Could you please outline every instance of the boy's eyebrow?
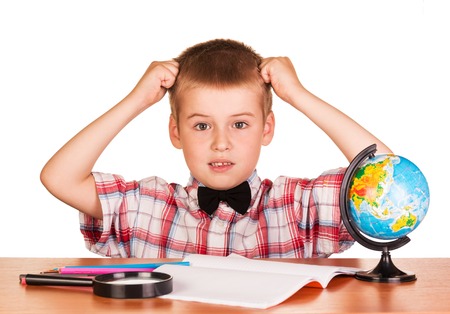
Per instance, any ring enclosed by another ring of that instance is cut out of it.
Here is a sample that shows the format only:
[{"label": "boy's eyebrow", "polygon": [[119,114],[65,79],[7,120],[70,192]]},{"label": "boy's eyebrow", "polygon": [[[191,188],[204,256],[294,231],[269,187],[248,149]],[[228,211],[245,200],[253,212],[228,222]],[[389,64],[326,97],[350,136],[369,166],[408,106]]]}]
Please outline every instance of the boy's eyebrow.
[{"label": "boy's eyebrow", "polygon": [[251,112],[242,112],[244,113],[240,113],[232,115],[232,117],[245,116],[250,116],[255,117],[255,114]]},{"label": "boy's eyebrow", "polygon": [[[247,116],[256,117],[254,113],[250,112],[243,112],[241,113],[237,113],[230,116],[232,117]],[[189,119],[198,117],[205,118],[210,117],[210,115],[199,113],[194,113],[190,115],[186,118]]]},{"label": "boy's eyebrow", "polygon": [[186,118],[189,119],[190,119],[198,117],[202,117],[204,118],[209,117],[209,115],[198,113],[194,113],[190,115]]}]

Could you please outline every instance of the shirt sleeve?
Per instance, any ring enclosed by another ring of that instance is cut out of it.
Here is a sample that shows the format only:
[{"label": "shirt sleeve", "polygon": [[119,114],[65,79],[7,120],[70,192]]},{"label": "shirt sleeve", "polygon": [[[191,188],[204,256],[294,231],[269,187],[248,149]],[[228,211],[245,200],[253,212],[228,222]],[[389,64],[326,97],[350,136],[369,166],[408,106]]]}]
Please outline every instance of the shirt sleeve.
[{"label": "shirt sleeve", "polygon": [[298,227],[303,235],[305,248],[305,257],[327,257],[334,253],[340,253],[349,248],[353,245],[354,241],[342,222],[340,209],[339,198],[340,190],[346,168],[339,168],[322,173],[319,177],[311,180],[301,180],[296,186],[294,196],[294,202],[295,206],[298,210]]},{"label": "shirt sleeve", "polygon": [[134,204],[138,202],[139,194],[139,184],[136,182],[126,182],[121,176],[110,174],[94,172],[93,174],[96,182],[97,192],[101,203],[103,215],[102,219],[97,219],[85,214],[81,212],[79,216],[80,222],[80,230],[84,237],[86,247],[92,252],[103,256],[114,257],[130,257],[130,220],[124,213],[128,210],[133,210]]},{"label": "shirt sleeve", "polygon": [[112,174],[93,172],[96,183],[97,191],[102,208],[103,215],[102,219],[96,219],[80,212],[80,230],[84,237],[86,247],[92,252],[103,256],[114,257],[133,257],[140,254],[135,247],[136,236],[145,237],[147,241],[153,241],[152,236],[161,232],[161,224],[163,212],[171,190],[169,186],[163,179],[156,177],[151,177],[138,181],[127,181],[121,176]]}]

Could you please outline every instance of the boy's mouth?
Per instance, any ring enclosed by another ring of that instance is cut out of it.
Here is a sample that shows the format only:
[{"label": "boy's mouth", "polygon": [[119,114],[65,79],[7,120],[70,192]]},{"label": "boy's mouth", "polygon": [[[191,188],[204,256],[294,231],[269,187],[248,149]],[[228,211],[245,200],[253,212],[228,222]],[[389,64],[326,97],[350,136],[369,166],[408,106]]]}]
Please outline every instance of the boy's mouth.
[{"label": "boy's mouth", "polygon": [[209,164],[213,167],[223,167],[230,166],[233,164],[230,162],[213,162]]}]

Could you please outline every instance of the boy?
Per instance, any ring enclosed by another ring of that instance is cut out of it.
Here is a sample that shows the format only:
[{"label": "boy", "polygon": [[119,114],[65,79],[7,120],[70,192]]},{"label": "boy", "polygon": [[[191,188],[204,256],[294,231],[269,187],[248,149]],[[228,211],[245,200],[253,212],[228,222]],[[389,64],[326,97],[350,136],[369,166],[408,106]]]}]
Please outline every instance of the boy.
[{"label": "boy", "polygon": [[[80,211],[80,225],[88,248],[97,254],[114,257],[137,257],[178,258],[190,253],[220,255],[235,253],[251,258],[296,257],[325,257],[349,248],[353,241],[341,222],[338,197],[344,169],[329,171],[312,180],[280,177],[273,182],[260,179],[255,171],[261,147],[270,143],[274,133],[275,122],[272,110],[272,87],[276,95],[308,117],[333,140],[349,161],[370,144],[377,143],[378,153],[392,153],[383,143],[340,111],[311,94],[302,86],[289,59],[285,57],[263,59],[251,48],[237,41],[216,39],[187,48],[176,60],[152,63],[135,87],[124,99],[76,135],[51,158],[42,170],[41,181],[54,196]],[[187,186],[169,184],[157,176],[127,183],[121,176],[92,171],[95,162],[113,138],[135,117],[162,99],[168,89],[172,111],[169,123],[169,134],[173,146],[182,150],[191,175]]]}]

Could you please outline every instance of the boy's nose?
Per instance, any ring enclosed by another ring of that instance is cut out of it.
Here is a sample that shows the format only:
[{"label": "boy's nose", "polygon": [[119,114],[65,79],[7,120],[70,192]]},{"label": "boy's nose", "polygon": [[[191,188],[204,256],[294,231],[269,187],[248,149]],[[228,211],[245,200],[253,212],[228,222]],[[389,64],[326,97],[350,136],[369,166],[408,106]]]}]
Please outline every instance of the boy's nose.
[{"label": "boy's nose", "polygon": [[225,151],[230,149],[231,148],[231,144],[227,135],[226,132],[222,132],[218,131],[220,132],[215,132],[214,137],[212,144],[212,150],[217,151]]}]

